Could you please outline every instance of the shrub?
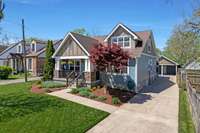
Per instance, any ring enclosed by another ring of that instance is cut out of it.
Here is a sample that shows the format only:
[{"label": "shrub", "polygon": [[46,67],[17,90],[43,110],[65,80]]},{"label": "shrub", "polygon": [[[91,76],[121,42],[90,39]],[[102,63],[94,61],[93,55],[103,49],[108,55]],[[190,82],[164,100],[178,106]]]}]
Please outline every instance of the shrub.
[{"label": "shrub", "polygon": [[75,88],[72,88],[71,92],[72,94],[76,94],[79,93],[79,89]]},{"label": "shrub", "polygon": [[85,97],[89,97],[91,94],[91,92],[87,91],[79,91],[79,95]]},{"label": "shrub", "polygon": [[64,84],[52,81],[46,81],[42,82],[42,88],[55,88],[64,87],[65,85]]},{"label": "shrub", "polygon": [[112,100],[112,104],[116,104],[114,105],[118,104],[121,104],[121,102],[119,98],[117,97],[113,97]]},{"label": "shrub", "polygon": [[12,68],[7,66],[0,66],[0,79],[8,79],[8,77],[11,73],[12,72]]},{"label": "shrub", "polygon": [[105,101],[107,98],[104,96],[98,96],[96,99],[96,100],[101,101]]},{"label": "shrub", "polygon": [[78,88],[79,91],[84,91],[91,92],[91,90],[89,88],[85,87],[81,88]]},{"label": "shrub", "polygon": [[90,99],[94,99],[98,97],[96,95],[91,93],[89,96]]},{"label": "shrub", "polygon": [[39,80],[34,83],[37,85],[41,85],[43,83],[41,82],[43,81]]}]

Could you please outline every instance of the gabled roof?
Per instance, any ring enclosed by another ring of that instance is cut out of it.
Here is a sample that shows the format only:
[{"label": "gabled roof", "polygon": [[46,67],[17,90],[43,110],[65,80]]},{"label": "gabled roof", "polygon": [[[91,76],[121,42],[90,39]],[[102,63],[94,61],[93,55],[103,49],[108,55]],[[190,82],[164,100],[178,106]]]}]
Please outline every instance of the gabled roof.
[{"label": "gabled roof", "polygon": [[162,56],[161,54],[160,59],[163,58],[169,61],[170,62],[171,62],[176,65],[180,65],[178,63],[174,61],[163,55]]},{"label": "gabled roof", "polygon": [[23,41],[19,41],[19,42],[11,44],[11,46],[10,46],[0,53],[0,56],[7,52],[8,51],[12,48],[21,43]]},{"label": "gabled roof", "polygon": [[187,65],[185,69],[188,70],[200,70],[200,58],[196,60]]},{"label": "gabled roof", "polygon": [[107,34],[109,35],[103,40],[106,41],[107,41],[110,36],[120,27],[122,27],[124,29],[134,37],[136,38],[134,39],[141,40],[141,38],[134,32],[126,26],[124,24],[120,23],[114,27],[114,29],[109,33],[111,34]]},{"label": "gabled roof", "polygon": [[69,32],[65,37],[58,48],[57,49],[54,54],[53,57],[56,57],[56,55],[61,48],[63,44],[64,46],[65,41],[70,37],[72,37],[72,38],[81,48],[88,56],[90,55],[90,51],[93,45],[94,46],[96,44],[100,43],[95,39],[91,37],[86,36],[79,34],[71,32]]}]

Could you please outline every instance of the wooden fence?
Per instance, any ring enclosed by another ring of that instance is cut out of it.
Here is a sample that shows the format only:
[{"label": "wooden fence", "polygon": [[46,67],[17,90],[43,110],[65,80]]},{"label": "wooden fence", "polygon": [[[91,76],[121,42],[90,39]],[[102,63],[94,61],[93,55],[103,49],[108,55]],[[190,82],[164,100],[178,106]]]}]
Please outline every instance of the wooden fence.
[{"label": "wooden fence", "polygon": [[[196,71],[192,70],[187,70],[186,73],[185,77],[185,81],[183,80],[184,78],[182,78],[182,81],[179,81],[183,84],[181,85],[185,84],[183,82],[187,83],[186,84],[185,83],[186,87],[189,101],[192,114],[192,117],[195,125],[196,131],[198,133],[200,133],[200,71],[194,70]],[[183,76],[183,74],[180,75]]]}]

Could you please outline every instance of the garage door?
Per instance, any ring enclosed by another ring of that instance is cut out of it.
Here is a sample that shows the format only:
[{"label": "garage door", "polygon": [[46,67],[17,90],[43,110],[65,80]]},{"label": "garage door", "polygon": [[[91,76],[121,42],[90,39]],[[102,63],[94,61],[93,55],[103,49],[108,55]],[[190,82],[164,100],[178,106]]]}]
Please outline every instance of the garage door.
[{"label": "garage door", "polygon": [[163,70],[164,68],[163,73],[165,75],[176,75],[176,66],[163,66]]}]

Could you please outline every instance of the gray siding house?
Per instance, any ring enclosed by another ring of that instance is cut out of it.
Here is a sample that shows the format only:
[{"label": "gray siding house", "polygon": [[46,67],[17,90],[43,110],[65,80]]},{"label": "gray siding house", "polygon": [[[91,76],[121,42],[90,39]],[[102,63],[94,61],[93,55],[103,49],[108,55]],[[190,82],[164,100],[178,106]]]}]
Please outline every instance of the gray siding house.
[{"label": "gray siding house", "polygon": [[[65,37],[58,48],[55,52],[53,56],[56,60],[55,71],[55,78],[65,78],[70,75],[70,73],[74,71],[79,72],[85,80],[88,85],[94,85],[101,82],[110,87],[115,88],[138,92],[144,87],[152,83],[156,79],[157,75],[156,69],[157,67],[157,56],[155,50],[155,44],[153,35],[152,31],[143,31],[137,32],[133,31],[124,25],[120,23],[121,24],[117,24],[109,34],[105,36],[101,36],[91,37],[85,36],[75,33],[69,32]],[[128,64],[124,72],[111,74],[107,73],[98,72],[95,67],[90,61],[90,56],[91,48],[95,45],[101,43],[112,44],[114,43],[120,45],[123,49],[129,53],[130,57]]]}]

